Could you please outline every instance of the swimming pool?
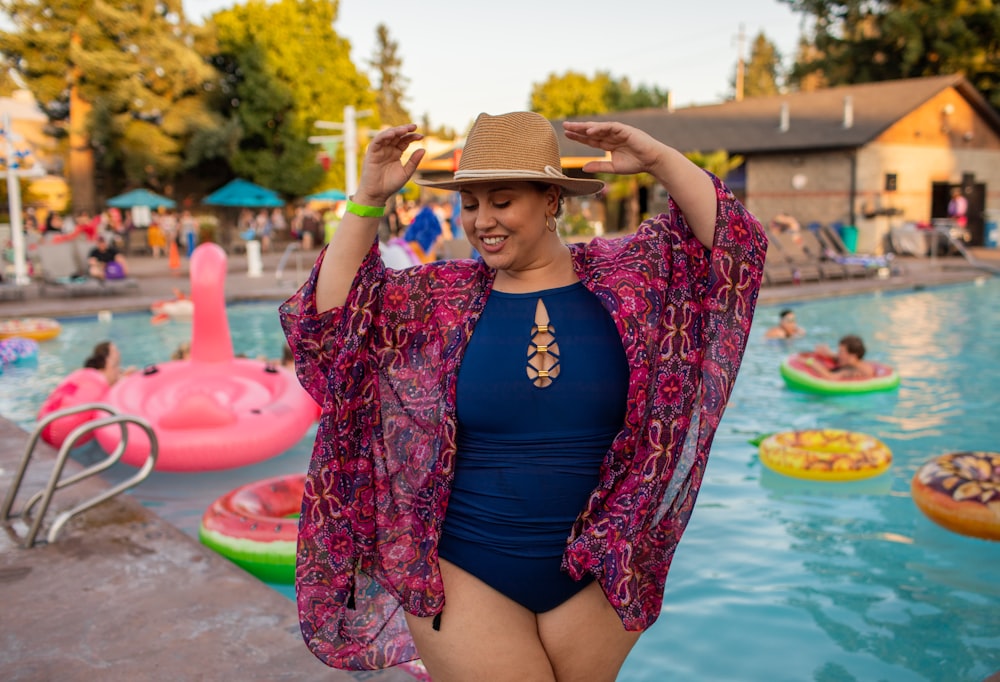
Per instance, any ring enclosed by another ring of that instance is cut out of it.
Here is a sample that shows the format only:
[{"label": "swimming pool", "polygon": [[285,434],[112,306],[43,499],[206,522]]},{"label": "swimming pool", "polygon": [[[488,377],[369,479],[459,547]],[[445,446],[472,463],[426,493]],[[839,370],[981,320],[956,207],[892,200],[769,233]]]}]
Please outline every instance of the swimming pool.
[{"label": "swimming pool", "polygon": [[[778,306],[760,306],[741,374],[717,436],[696,510],[671,569],[662,616],[637,645],[619,677],[622,681],[813,680],[824,682],[863,680],[977,682],[1000,669],[1000,544],[963,537],[938,527],[923,516],[910,499],[909,482],[916,469],[930,457],[962,449],[1000,450],[996,434],[1000,412],[1000,278],[935,290],[794,304],[798,320],[809,332],[805,339],[788,343],[762,340],[763,330],[777,320]],[[79,365],[93,343],[108,337],[121,346],[125,364],[141,365],[166,358],[190,331],[178,323],[153,327],[147,315],[117,315],[110,321],[66,320],[59,339],[42,344],[38,368],[12,368],[0,376],[0,414],[30,429],[39,403],[65,373]],[[842,428],[876,435],[892,448],[894,461],[891,471],[875,480],[825,485],[786,478],[763,469],[747,440],[762,433],[816,427]],[[871,358],[896,366],[903,377],[899,391],[858,396],[817,396],[788,391],[777,371],[784,355],[853,332],[863,336]],[[314,429],[292,450],[267,462],[228,471],[187,474],[156,473],[132,494],[193,537],[203,510],[214,498],[243,483],[306,468]],[[235,351],[278,358],[283,342],[273,303],[237,305],[229,308]]]}]

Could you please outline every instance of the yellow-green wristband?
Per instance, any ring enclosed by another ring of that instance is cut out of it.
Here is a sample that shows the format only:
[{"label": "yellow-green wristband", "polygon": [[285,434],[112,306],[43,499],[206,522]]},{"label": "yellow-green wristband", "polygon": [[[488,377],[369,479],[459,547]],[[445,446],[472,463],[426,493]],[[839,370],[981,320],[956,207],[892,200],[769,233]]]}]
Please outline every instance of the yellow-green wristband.
[{"label": "yellow-green wristband", "polygon": [[348,198],[346,205],[346,211],[355,215],[362,217],[382,217],[385,212],[385,206],[371,206],[358,204],[349,199]]}]

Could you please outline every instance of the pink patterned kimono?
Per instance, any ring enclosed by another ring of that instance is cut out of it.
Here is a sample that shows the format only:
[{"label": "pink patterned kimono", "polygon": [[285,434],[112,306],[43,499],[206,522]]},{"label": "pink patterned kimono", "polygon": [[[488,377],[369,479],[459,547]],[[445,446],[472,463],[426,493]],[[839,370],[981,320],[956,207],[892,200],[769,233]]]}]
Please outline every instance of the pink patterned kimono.
[{"label": "pink patterned kimono", "polygon": [[[452,260],[396,271],[383,267],[376,242],[362,264],[345,305],[317,315],[314,295],[320,259],[306,284],[280,308],[281,322],[295,354],[299,380],[323,408],[303,499],[299,532],[296,583],[302,634],[312,652],[331,667],[375,670],[417,658],[402,611],[425,617],[440,613],[445,601],[436,546],[448,502],[456,455],[456,382],[463,354],[492,288],[494,272],[476,260]],[[633,235],[570,245],[576,275],[606,308],[619,330],[630,370],[626,419],[601,468],[600,482],[579,515],[568,538],[562,566],[574,578],[593,573],[628,630],[647,629],[659,616],[668,567],[695,503],[714,434],[730,395],[746,344],[762,275],[767,239],[758,223],[717,178],[718,218],[713,248],[707,250],[693,235],[678,208],[644,222]]]}]

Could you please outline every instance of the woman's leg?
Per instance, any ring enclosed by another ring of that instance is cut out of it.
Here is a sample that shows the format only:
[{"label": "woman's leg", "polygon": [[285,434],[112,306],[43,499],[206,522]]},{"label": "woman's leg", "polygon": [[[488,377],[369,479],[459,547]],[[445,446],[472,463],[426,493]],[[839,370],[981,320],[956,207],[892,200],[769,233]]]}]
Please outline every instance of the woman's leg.
[{"label": "woman's leg", "polygon": [[641,633],[626,631],[619,617],[608,601],[596,580],[558,607],[537,615],[538,633],[558,682],[612,682]]},{"label": "woman's leg", "polygon": [[471,680],[525,682],[552,682],[555,678],[548,658],[540,640],[535,614],[492,588],[469,573],[442,559],[440,562],[446,599],[440,622],[440,630],[433,630],[431,618],[420,618],[407,614],[407,622],[421,658],[435,682],[467,682]]}]

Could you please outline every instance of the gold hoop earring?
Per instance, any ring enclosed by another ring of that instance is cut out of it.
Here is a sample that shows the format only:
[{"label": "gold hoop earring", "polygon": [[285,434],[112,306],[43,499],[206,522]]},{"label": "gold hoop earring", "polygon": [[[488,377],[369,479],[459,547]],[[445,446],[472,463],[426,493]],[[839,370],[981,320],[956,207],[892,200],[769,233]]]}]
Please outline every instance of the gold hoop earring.
[{"label": "gold hoop earring", "polygon": [[[557,231],[557,222],[555,216],[550,216],[546,213],[546,229],[553,233]],[[549,218],[551,217],[552,221],[551,228],[549,225]]]}]

